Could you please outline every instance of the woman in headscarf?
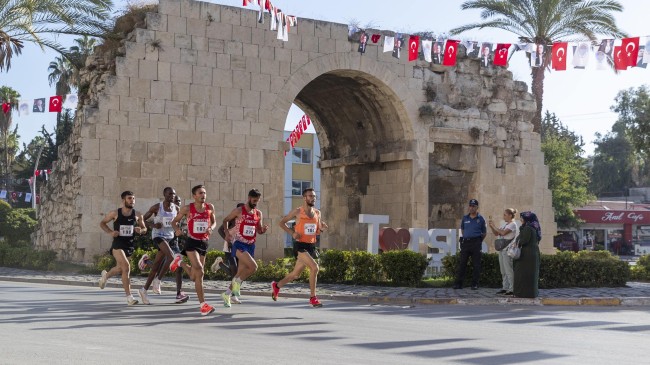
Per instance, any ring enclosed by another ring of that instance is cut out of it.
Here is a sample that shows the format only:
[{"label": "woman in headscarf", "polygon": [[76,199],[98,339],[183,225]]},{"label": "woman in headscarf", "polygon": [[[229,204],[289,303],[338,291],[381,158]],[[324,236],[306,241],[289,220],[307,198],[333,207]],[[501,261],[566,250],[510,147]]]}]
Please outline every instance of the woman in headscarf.
[{"label": "woman in headscarf", "polygon": [[521,223],[520,232],[518,241],[521,252],[520,258],[514,261],[514,296],[522,298],[536,298],[538,295],[538,289],[540,258],[539,248],[538,244],[541,239],[541,228],[537,216],[532,212],[528,211],[520,213]]}]

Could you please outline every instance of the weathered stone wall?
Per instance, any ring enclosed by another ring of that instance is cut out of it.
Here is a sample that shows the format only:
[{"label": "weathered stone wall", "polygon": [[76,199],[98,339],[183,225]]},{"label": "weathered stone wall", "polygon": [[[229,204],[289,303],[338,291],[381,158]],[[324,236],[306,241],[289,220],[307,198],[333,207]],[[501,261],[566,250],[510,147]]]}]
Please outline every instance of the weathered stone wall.
[{"label": "weathered stone wall", "polygon": [[266,24],[257,24],[255,11],[191,1],[160,0],[158,13],[147,14],[146,29],[136,29],[123,46],[123,55],[107,66],[100,58],[90,62],[88,75],[89,95],[78,115],[71,143],[63,147],[59,164],[46,194],[37,244],[60,249],[68,259],[87,260],[110,247],[110,237],[99,230],[98,223],[105,212],[120,205],[119,192],[132,189],[137,195],[136,209],[144,210],[159,198],[164,187],[170,185],[186,200],[192,185],[204,183],[219,220],[246,196],[247,191],[255,186],[264,193],[260,206],[272,231],[258,239],[256,257],[270,259],[282,255],[283,233],[276,225],[283,212],[284,149],[282,133],[290,105],[295,102],[312,117],[321,143],[322,211],[332,229],[320,239],[324,247],[364,248],[366,228],[358,223],[358,214],[389,214],[391,227],[456,227],[470,197],[481,199],[481,211],[497,216],[505,206],[538,211],[545,230],[543,247],[549,251],[553,229],[550,194],[546,188],[547,178],[539,147],[539,136],[530,132],[530,121],[535,105],[523,84],[514,82],[508,70],[479,70],[478,61],[460,58],[458,67],[438,68],[421,61],[397,60],[370,43],[364,56],[356,52],[357,43],[349,40],[347,25],[302,19],[291,30],[288,42],[279,41]]}]

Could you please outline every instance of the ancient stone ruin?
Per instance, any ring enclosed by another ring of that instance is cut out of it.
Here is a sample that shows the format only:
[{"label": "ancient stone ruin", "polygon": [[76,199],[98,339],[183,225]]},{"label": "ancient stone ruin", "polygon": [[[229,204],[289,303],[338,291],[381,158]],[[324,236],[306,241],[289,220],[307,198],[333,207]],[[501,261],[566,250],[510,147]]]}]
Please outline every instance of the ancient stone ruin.
[{"label": "ancient stone ruin", "polygon": [[[507,68],[479,68],[479,62],[460,54],[457,67],[436,66],[423,61],[407,62],[405,55],[399,61],[370,42],[364,55],[357,52],[358,42],[348,36],[348,25],[298,18],[298,26],[291,28],[288,43],[278,40],[267,24],[258,24],[255,11],[193,1],[161,0],[158,8],[147,14],[145,24],[127,36],[116,58],[100,53],[88,62],[81,94],[85,94],[70,141],[60,149],[58,162],[44,196],[36,245],[58,250],[62,259],[86,261],[110,248],[111,238],[97,226],[104,213],[119,206],[121,191],[134,190],[137,209],[144,211],[161,197],[164,186],[173,186],[183,199],[189,199],[191,186],[201,183],[207,186],[208,200],[214,204],[218,221],[255,186],[264,194],[260,206],[272,230],[258,240],[256,258],[270,259],[283,256],[284,233],[276,226],[283,212],[284,151],[289,148],[282,135],[290,104],[297,103],[313,119],[321,146],[322,210],[331,230],[320,238],[325,248],[365,249],[366,227],[358,223],[359,213],[390,215],[390,227],[457,228],[470,198],[479,198],[483,215],[498,218],[505,207],[537,211],[543,228],[542,252],[552,252],[552,236],[556,231],[539,135],[532,132],[531,120],[536,106],[524,83],[515,81]],[[215,236],[214,247],[222,246]]]}]

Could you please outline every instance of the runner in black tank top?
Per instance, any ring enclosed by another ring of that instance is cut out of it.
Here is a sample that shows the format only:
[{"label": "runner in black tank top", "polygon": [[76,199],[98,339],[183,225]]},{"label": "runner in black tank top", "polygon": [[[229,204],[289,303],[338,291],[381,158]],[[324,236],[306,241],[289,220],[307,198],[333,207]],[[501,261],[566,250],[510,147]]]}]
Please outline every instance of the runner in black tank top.
[{"label": "runner in black tank top", "polygon": [[[113,237],[111,252],[116,260],[116,266],[107,271],[103,270],[99,282],[99,288],[104,289],[107,279],[116,275],[121,275],[123,287],[126,294],[127,304],[132,305],[139,303],[131,294],[130,285],[130,264],[128,257],[133,253],[134,249],[133,239],[135,234],[144,234],[147,230],[144,224],[143,217],[134,209],[135,197],[131,191],[126,191],[121,194],[122,200],[122,206],[116,210],[110,211],[100,223],[100,228]],[[108,223],[113,220],[113,229],[109,228]]]}]

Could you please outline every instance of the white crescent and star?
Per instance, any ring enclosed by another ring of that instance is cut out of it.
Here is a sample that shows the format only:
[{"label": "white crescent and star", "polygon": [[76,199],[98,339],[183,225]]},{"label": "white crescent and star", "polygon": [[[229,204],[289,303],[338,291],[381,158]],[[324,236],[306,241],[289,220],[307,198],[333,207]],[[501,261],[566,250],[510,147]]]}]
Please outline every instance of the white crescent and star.
[{"label": "white crescent and star", "polygon": [[52,100],[52,105],[56,107],[59,103],[59,99],[57,98],[56,98]]},{"label": "white crescent and star", "polygon": [[505,54],[507,54],[507,48],[502,48],[497,52],[499,52],[499,56],[500,58],[504,58]]},{"label": "white crescent and star", "polygon": [[455,46],[454,45],[450,45],[448,48],[448,52],[449,54],[453,54],[455,50]]},{"label": "white crescent and star", "polygon": [[[632,52],[634,52],[634,51],[636,47],[635,43],[631,42],[627,44],[625,48],[628,56],[631,56]],[[631,51],[629,48],[630,48],[630,46],[632,46],[631,49],[632,47]]]},{"label": "white crescent and star", "polygon": [[417,43],[416,41],[412,41],[410,45],[410,48],[414,50],[417,49]]}]

